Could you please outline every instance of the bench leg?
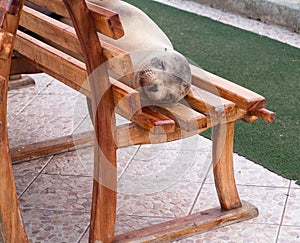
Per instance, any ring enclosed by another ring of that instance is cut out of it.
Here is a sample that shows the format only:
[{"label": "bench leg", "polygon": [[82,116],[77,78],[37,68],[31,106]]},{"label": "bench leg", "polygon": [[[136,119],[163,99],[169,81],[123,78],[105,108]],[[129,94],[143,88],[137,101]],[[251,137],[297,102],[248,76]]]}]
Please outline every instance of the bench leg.
[{"label": "bench leg", "polygon": [[13,174],[9,148],[8,138],[6,106],[7,102],[7,80],[0,76],[0,156],[0,222],[0,242],[8,243],[13,242],[21,242],[23,243],[28,242],[19,207],[18,199],[17,197]]},{"label": "bench leg", "polygon": [[95,145],[95,162],[93,188],[91,218],[90,233],[89,242],[94,243],[98,242],[105,243],[109,243],[113,242],[114,238],[116,219],[117,191],[117,182],[116,159],[116,149],[112,147],[110,151],[104,155]]},{"label": "bench leg", "polygon": [[233,148],[234,134],[235,122],[231,122],[226,124],[221,124],[214,127],[213,132],[213,164],[214,168],[213,170],[214,174],[215,184],[221,207],[224,210],[229,210],[241,207],[242,206],[237,190],[235,182],[233,166]]}]

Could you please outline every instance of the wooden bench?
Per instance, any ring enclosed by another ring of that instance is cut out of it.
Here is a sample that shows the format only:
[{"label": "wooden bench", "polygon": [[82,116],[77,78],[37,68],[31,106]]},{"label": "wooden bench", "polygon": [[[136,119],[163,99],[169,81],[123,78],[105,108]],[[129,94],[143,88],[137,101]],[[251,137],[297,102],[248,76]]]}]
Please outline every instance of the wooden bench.
[{"label": "wooden bench", "polygon": [[[97,35],[97,31],[112,38],[121,38],[124,33],[118,14],[82,0],[30,0],[26,2],[19,0],[0,0],[0,150],[1,156],[0,169],[0,239],[4,242],[28,242],[17,199],[11,162],[53,153],[74,147],[74,143],[70,136],[49,141],[12,149],[10,154],[7,126],[7,96],[9,75],[23,73],[44,72],[54,77],[65,84],[89,97],[92,103],[94,122],[94,133],[81,134],[80,143],[92,142],[90,137],[94,134],[95,159],[91,216],[90,242],[152,242],[177,240],[191,235],[252,218],[259,213],[253,205],[240,200],[235,183],[233,167],[233,144],[235,121],[242,119],[250,123],[260,117],[271,124],[275,119],[275,114],[267,110],[265,98],[251,91],[191,65],[193,86],[183,101],[171,107],[155,106],[144,106],[139,92],[129,86],[132,65],[129,53],[100,40]],[[118,148],[141,144],[159,143],[177,140],[203,132],[209,128],[213,129],[213,152],[212,160],[216,187],[221,207],[193,214],[157,225],[115,236],[117,182],[116,177],[116,152]],[[46,10],[61,16],[71,19],[74,27],[65,24],[45,14]],[[116,112],[129,120],[129,124],[116,126],[114,118]],[[116,80],[108,76],[108,69],[122,78]],[[109,66],[101,65],[108,60]],[[40,6],[40,11],[36,10],[35,6]],[[14,48],[14,58],[11,57]]]}]

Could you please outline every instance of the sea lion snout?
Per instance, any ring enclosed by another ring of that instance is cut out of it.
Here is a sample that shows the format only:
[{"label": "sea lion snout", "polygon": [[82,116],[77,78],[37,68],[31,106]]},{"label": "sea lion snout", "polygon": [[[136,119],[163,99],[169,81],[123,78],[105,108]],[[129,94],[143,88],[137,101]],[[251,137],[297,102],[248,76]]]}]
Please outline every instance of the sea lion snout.
[{"label": "sea lion snout", "polygon": [[159,103],[164,104],[177,102],[181,100],[189,91],[191,84],[191,73],[189,65],[185,58],[180,54],[172,50],[171,51],[157,52],[154,56],[146,57],[141,66],[136,76],[137,82],[139,82],[143,92],[146,97],[151,100],[155,103]]}]

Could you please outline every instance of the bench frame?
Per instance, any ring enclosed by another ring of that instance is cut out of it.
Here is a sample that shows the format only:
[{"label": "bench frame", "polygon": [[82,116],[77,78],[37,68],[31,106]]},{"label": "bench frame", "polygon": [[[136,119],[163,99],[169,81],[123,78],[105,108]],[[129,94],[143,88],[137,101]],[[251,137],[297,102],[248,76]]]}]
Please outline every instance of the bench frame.
[{"label": "bench frame", "polygon": [[[37,71],[44,71],[72,88],[91,98],[94,121],[94,133],[85,133],[77,140],[82,144],[94,142],[95,153],[92,208],[91,213],[90,242],[168,242],[252,218],[259,214],[255,206],[240,200],[235,183],[233,164],[233,146],[235,122],[241,119],[251,122],[259,118],[271,123],[275,120],[275,114],[267,110],[265,98],[251,91],[191,65],[193,77],[193,87],[184,102],[190,107],[177,103],[173,108],[144,106],[137,91],[130,87],[130,77],[126,74],[119,82],[109,77],[107,67],[102,64],[108,60],[114,60],[109,67],[121,77],[123,72],[127,73],[131,63],[129,53],[98,40],[97,30],[113,38],[119,38],[124,34],[117,14],[92,4],[87,4],[82,0],[49,0],[46,5],[43,0],[29,0],[29,2],[40,5],[54,12],[59,11],[62,16],[70,17],[75,28],[56,22],[46,23],[45,18],[35,18],[39,13],[24,4],[23,0],[0,0],[0,151],[1,155],[0,166],[0,238],[4,242],[28,242],[17,198],[11,161],[21,161],[75,148],[70,136],[41,143],[29,145],[23,150],[14,147],[10,153],[7,126],[7,96],[9,75]],[[215,184],[221,207],[208,210],[117,236],[114,236],[116,217],[117,182],[116,173],[116,152],[118,148],[139,144],[159,143],[177,140],[197,134],[210,128],[213,128],[213,154],[212,159]],[[57,50],[17,29],[19,23],[26,28],[42,23],[48,25],[46,33],[41,27],[39,34],[51,38],[51,30],[58,31],[57,38],[64,48],[70,46],[79,58],[71,57],[61,50]],[[70,77],[62,75],[55,67],[48,65],[42,57],[43,52],[50,64],[58,61],[69,69],[74,75]],[[116,126],[115,119],[115,112],[127,117],[133,123]],[[62,35],[68,35],[68,43],[61,42]],[[13,49],[17,50],[18,58],[12,60]],[[88,77],[90,85],[84,85],[84,81]],[[33,53],[40,53],[40,59]],[[176,118],[171,120],[169,114]],[[126,97],[126,102],[121,101]],[[108,165],[115,169],[109,169]]]}]

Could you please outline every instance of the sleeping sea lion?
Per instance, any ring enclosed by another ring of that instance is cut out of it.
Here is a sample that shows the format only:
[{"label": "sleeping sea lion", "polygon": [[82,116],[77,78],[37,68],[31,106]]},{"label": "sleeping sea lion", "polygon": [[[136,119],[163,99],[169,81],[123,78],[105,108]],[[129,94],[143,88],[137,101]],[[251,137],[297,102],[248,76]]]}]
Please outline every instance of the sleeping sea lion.
[{"label": "sleeping sea lion", "polygon": [[135,80],[136,87],[133,88],[141,89],[146,97],[155,103],[162,103],[164,104],[177,102],[183,98],[189,91],[191,84],[191,72],[189,64],[185,57],[176,51],[175,51],[171,42],[164,32],[143,12],[139,9],[127,3],[120,0],[87,0],[90,2],[112,10],[119,14],[124,30],[125,34],[122,38],[115,40],[99,34],[101,39],[129,52],[130,52],[135,74]]}]

